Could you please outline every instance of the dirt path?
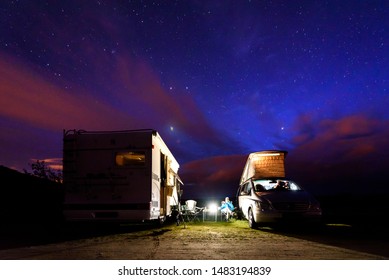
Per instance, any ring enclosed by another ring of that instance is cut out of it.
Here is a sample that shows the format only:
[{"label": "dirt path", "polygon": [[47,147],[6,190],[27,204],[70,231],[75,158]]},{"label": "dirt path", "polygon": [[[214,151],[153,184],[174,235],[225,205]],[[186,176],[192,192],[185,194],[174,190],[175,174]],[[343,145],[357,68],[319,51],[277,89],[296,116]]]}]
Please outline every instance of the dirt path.
[{"label": "dirt path", "polygon": [[327,245],[323,243],[268,231],[249,229],[243,221],[236,221],[228,224],[216,223],[197,223],[184,226],[169,225],[164,227],[131,232],[118,233],[67,241],[58,242],[51,244],[31,246],[4,250],[0,250],[0,259],[75,260],[92,260],[96,259],[119,260],[125,259],[152,260],[184,260],[188,259],[207,260],[221,260],[225,259],[234,260],[256,259],[269,260],[335,260],[339,259],[348,260],[369,260],[388,259],[383,256],[349,249],[339,246]]}]

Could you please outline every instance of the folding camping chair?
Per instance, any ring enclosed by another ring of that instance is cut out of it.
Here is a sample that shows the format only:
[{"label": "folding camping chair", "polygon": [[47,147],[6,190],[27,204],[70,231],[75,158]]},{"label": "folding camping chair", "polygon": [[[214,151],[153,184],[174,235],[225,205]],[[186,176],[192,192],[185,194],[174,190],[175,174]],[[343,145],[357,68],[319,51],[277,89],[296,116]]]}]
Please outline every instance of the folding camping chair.
[{"label": "folding camping chair", "polygon": [[221,213],[222,221],[229,221],[234,215],[234,211],[228,209],[224,211],[221,210]]},{"label": "folding camping chair", "polygon": [[200,221],[198,217],[203,212],[204,208],[202,207],[198,207],[197,205],[197,201],[193,200],[188,200],[185,202],[185,206],[184,215],[187,219],[188,222],[193,221]]}]

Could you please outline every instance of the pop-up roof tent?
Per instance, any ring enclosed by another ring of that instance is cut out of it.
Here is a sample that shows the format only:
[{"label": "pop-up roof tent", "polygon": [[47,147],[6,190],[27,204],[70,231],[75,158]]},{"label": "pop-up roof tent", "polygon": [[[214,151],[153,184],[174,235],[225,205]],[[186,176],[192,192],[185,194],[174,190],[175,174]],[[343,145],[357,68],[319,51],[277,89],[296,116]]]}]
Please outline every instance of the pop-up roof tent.
[{"label": "pop-up roof tent", "polygon": [[241,178],[240,183],[244,182],[251,178],[257,178],[255,179],[266,178],[280,178],[285,177],[285,158],[287,154],[287,151],[275,150],[268,150],[256,152],[249,154],[248,158],[245,165]]}]

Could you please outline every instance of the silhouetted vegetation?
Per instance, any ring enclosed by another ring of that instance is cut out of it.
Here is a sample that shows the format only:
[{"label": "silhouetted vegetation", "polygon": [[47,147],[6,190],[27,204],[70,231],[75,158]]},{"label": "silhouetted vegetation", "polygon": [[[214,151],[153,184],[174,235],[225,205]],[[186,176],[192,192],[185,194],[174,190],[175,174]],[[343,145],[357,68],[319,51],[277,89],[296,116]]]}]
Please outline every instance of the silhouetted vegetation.
[{"label": "silhouetted vegetation", "polygon": [[32,173],[29,172],[25,169],[23,170],[25,174],[27,174],[35,176],[39,178],[45,179],[59,183],[61,183],[63,178],[62,172],[60,171],[55,170],[47,166],[46,162],[37,160],[36,163],[28,164],[31,166],[32,172]]}]

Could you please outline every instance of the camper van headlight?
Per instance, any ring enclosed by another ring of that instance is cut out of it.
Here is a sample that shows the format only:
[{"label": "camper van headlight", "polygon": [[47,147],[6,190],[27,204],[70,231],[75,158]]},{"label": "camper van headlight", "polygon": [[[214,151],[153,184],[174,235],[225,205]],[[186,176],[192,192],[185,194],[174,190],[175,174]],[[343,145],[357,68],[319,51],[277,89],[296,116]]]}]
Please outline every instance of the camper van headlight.
[{"label": "camper van headlight", "polygon": [[270,203],[265,199],[264,200],[263,198],[258,201],[256,201],[256,205],[260,211],[265,211],[270,209],[271,207]]}]

